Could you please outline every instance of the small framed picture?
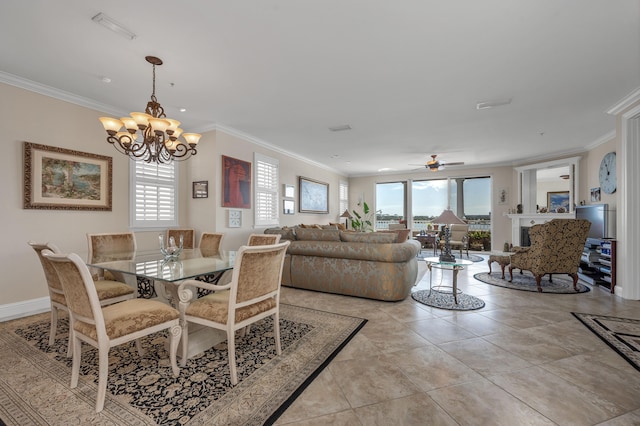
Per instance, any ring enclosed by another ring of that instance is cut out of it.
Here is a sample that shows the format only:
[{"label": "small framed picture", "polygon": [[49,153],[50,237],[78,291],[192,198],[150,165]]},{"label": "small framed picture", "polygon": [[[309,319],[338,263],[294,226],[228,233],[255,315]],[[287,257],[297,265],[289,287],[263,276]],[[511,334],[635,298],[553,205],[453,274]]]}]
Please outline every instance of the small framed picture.
[{"label": "small framed picture", "polygon": [[293,215],[295,212],[295,205],[294,200],[283,200],[283,214],[288,215]]},{"label": "small framed picture", "polygon": [[284,187],[284,197],[289,198],[293,198],[294,196],[294,186],[292,185],[285,184]]},{"label": "small framed picture", "polygon": [[231,228],[240,228],[242,225],[242,211],[240,210],[229,210],[228,213],[228,227]]},{"label": "small framed picture", "polygon": [[194,181],[192,185],[192,198],[208,198],[208,181]]},{"label": "small framed picture", "polygon": [[593,202],[600,202],[601,200],[601,188],[599,187],[595,187],[597,188],[591,188],[590,191],[590,201]]}]

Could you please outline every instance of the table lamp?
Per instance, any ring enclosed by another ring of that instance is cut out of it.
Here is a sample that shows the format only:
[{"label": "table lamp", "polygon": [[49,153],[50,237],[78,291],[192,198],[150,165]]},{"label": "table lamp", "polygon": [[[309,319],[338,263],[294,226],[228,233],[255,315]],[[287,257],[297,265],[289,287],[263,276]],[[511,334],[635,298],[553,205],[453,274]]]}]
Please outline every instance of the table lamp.
[{"label": "table lamp", "polygon": [[352,218],[352,216],[348,210],[349,209],[345,209],[345,211],[339,216],[346,218],[345,224],[345,228],[348,229],[348,220]]},{"label": "table lamp", "polygon": [[450,230],[449,228],[451,224],[467,224],[455,215],[452,210],[446,209],[436,218],[432,222],[445,225],[444,233],[445,243],[443,248],[439,257],[440,262],[455,262],[455,256],[453,256],[451,252],[450,239]]}]

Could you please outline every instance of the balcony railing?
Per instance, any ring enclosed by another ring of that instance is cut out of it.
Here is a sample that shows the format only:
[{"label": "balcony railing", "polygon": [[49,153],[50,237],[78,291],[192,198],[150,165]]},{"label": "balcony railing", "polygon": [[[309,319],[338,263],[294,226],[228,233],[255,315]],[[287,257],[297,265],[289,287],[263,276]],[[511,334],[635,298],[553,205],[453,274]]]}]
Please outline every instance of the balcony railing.
[{"label": "balcony railing", "polygon": [[[491,224],[490,220],[472,220],[468,222],[470,231],[491,231]],[[389,230],[389,224],[397,224],[400,222],[396,220],[376,220],[376,230]],[[428,224],[432,222],[425,220],[414,220],[413,223],[412,230],[416,231],[427,230],[428,228]]]}]

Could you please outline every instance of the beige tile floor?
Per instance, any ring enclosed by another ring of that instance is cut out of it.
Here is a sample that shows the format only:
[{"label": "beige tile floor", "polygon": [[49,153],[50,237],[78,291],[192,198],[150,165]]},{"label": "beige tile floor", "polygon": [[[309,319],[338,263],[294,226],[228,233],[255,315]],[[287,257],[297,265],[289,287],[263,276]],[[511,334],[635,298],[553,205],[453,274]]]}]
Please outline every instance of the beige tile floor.
[{"label": "beige tile floor", "polygon": [[[636,370],[572,316],[571,312],[594,313],[640,319],[640,301],[623,300],[598,287],[588,293],[567,295],[541,294],[505,289],[481,283],[472,277],[475,273],[488,271],[486,262],[478,262],[459,273],[459,286],[464,292],[483,299],[487,306],[477,311],[456,312],[431,308],[409,298],[401,302],[391,303],[283,288],[282,302],[369,319],[365,326],[308,387],[278,420],[279,425],[553,425],[640,425],[640,371]],[[429,278],[427,273],[414,290],[429,288]]]}]

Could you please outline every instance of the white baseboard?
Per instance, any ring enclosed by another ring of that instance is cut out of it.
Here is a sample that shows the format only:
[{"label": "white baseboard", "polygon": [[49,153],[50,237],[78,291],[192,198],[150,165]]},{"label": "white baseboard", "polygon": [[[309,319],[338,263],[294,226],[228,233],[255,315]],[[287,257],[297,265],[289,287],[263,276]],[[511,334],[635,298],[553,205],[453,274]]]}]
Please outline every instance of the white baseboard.
[{"label": "white baseboard", "polygon": [[50,311],[51,307],[49,297],[43,297],[41,298],[28,300],[4,305],[0,305],[0,322],[2,322],[10,320]]}]

